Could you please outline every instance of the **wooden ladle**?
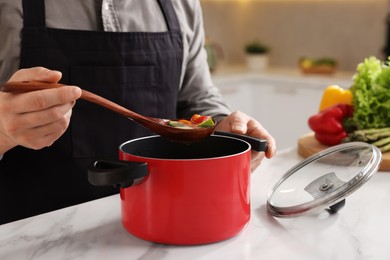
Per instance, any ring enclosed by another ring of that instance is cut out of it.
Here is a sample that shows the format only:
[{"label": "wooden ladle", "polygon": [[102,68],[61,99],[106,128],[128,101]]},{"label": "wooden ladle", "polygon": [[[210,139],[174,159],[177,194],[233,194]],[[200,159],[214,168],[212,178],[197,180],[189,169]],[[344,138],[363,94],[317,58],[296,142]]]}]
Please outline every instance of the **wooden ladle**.
[{"label": "wooden ladle", "polygon": [[[136,122],[155,133],[174,141],[185,143],[191,143],[199,141],[211,135],[214,131],[215,127],[199,128],[201,127],[187,128],[176,128],[166,124],[170,119],[165,119],[149,117],[141,115],[107,99],[88,91],[82,89],[81,99],[83,99],[101,106],[120,114]],[[54,88],[66,86],[59,83],[51,83],[36,81],[21,81],[19,82],[10,82],[0,85],[0,90],[4,92],[19,93]],[[173,120],[177,121],[177,119],[171,119]]]}]

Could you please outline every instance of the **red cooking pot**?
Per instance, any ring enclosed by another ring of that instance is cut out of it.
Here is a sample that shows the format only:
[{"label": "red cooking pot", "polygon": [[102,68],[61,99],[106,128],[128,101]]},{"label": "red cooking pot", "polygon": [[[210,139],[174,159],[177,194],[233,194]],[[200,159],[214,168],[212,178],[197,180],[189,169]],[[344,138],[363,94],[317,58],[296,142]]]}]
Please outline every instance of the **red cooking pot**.
[{"label": "red cooking pot", "polygon": [[250,217],[250,194],[249,189],[251,148],[260,151],[266,151],[266,141],[255,139],[242,140],[247,136],[234,135],[239,138],[223,136],[228,133],[215,134],[204,140],[190,145],[172,142],[159,136],[152,136],[135,139],[122,144],[119,148],[119,156],[121,161],[116,162],[108,161],[96,161],[89,169],[88,173],[89,181],[95,185],[115,185],[120,187],[120,194],[122,205],[122,223],[129,233],[139,238],[153,242],[165,244],[187,245],[211,243],[224,240],[235,236],[248,224]]}]

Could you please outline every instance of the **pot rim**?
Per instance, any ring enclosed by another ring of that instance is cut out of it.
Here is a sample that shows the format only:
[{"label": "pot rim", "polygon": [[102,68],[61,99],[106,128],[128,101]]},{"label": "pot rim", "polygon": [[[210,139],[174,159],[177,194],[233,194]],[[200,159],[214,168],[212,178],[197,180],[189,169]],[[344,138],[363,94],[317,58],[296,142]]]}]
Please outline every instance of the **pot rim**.
[{"label": "pot rim", "polygon": [[237,138],[228,136],[216,135],[211,135],[210,138],[217,138],[232,139],[243,143],[247,145],[246,149],[240,152],[235,153],[228,155],[216,156],[218,157],[196,158],[193,159],[189,158],[183,159],[167,158],[161,158],[149,157],[137,155],[124,151],[123,147],[129,144],[130,143],[148,139],[155,138],[165,138],[159,135],[152,135],[150,136],[146,136],[133,139],[127,141],[123,143],[119,146],[119,149],[120,153],[131,155],[132,157],[142,159],[149,159],[165,161],[193,161],[214,160],[218,160],[242,155],[251,151],[251,145],[247,141]]}]

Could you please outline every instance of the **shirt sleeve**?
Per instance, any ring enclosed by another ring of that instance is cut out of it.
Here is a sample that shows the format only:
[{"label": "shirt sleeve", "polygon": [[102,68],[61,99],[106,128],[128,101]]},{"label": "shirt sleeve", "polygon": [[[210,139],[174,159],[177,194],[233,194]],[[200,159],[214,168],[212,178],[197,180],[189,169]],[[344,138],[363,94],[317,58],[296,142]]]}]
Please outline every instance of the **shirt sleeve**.
[{"label": "shirt sleeve", "polygon": [[21,42],[20,34],[22,27],[23,20],[21,6],[21,1],[10,1],[0,0],[0,33],[1,37],[0,46],[0,83],[6,82],[11,76],[19,67],[20,48]]},{"label": "shirt sleeve", "polygon": [[[191,34],[187,34],[188,40],[184,50],[188,52],[185,56],[186,58],[183,62],[183,66],[184,72],[181,87],[178,98],[178,117],[187,118],[196,113],[211,116],[217,121],[218,121],[232,112],[229,107],[224,101],[217,87],[213,84],[208,64],[206,51],[204,47],[205,39],[205,35],[203,25],[202,13],[199,1],[192,1],[195,4],[193,12],[194,16],[192,20],[194,22],[186,26],[192,26]],[[189,22],[191,19],[187,19]]]}]

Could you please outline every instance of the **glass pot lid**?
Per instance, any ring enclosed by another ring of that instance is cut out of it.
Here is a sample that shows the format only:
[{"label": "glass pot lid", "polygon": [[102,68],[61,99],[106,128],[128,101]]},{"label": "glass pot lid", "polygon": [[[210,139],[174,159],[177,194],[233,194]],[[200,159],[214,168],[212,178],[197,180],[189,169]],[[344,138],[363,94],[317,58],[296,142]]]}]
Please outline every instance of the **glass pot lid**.
[{"label": "glass pot lid", "polygon": [[337,212],[345,203],[345,198],[365,183],[378,170],[382,157],[380,150],[376,147],[370,144],[362,142],[351,142],[331,147],[307,158],[287,171],[283,177],[276,183],[268,197],[267,202],[267,208],[269,213],[276,217],[292,217],[302,215],[306,213],[318,210],[328,209],[332,213]]}]

